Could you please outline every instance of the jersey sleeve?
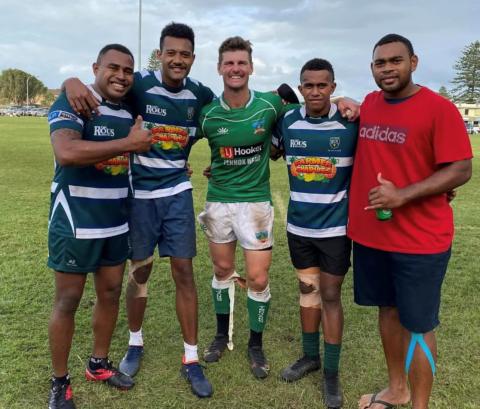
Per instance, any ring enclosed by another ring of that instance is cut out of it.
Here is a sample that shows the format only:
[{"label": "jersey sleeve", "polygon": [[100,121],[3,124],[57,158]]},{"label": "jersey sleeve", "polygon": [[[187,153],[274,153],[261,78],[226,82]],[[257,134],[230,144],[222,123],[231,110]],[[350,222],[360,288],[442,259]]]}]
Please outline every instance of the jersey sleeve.
[{"label": "jersey sleeve", "polygon": [[200,83],[201,92],[202,96],[202,102],[203,102],[202,106],[204,106],[210,104],[216,97],[213,91],[208,87],[207,87]]},{"label": "jersey sleeve", "polygon": [[472,158],[473,154],[469,138],[462,118],[457,108],[448,100],[442,98],[439,109],[435,110],[433,137],[433,145],[436,164],[449,163]]},{"label": "jersey sleeve", "polygon": [[283,151],[284,149],[283,145],[284,141],[283,135],[282,128],[284,117],[283,115],[276,123],[273,129],[271,142],[274,147],[278,149]]},{"label": "jersey sleeve", "polygon": [[75,113],[67,100],[65,92],[62,92],[57,99],[50,108],[48,116],[48,121],[51,133],[59,129],[63,129],[65,128],[74,130],[82,133],[84,125],[84,118]]},{"label": "jersey sleeve", "polygon": [[197,141],[201,139],[206,136],[205,135],[203,130],[203,126],[205,119],[206,113],[205,109],[205,105],[204,107],[201,111],[199,116],[198,125],[196,129],[195,138]]}]

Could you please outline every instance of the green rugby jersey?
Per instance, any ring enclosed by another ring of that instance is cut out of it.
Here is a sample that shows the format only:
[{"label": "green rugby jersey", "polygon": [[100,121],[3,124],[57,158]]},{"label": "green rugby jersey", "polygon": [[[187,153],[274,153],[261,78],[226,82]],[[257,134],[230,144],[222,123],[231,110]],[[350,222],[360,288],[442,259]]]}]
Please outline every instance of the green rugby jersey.
[{"label": "green rugby jersey", "polygon": [[208,184],[207,201],[228,203],[237,202],[252,202],[271,201],[269,178],[269,164],[270,144],[273,128],[285,109],[280,97],[275,94],[250,91],[250,98],[244,108],[230,108],[221,97],[202,109],[200,117],[200,136],[207,138],[211,151],[211,176]]},{"label": "green rugby jersey", "polygon": [[[59,235],[81,239],[104,238],[126,233],[128,229],[126,202],[129,191],[129,180],[128,173],[129,155],[126,153],[93,165],[80,167],[55,165],[55,171],[51,189],[51,202],[49,220],[49,229]],[[90,88],[96,97],[102,102],[99,107],[100,115],[94,115],[90,120],[76,114],[69,104],[64,93],[59,96],[50,109],[48,119],[51,133],[57,130],[66,128],[81,132],[83,140],[96,141],[106,141],[123,138],[127,136],[133,123],[132,115],[126,105],[119,105],[108,102]]]},{"label": "green rugby jersey", "polygon": [[190,181],[186,173],[186,163],[196,134],[199,116],[201,108],[212,101],[214,95],[210,88],[190,78],[185,79],[182,86],[178,88],[172,88],[163,83],[160,71],[152,71],[144,70],[135,74],[134,84],[128,96],[128,100],[131,104],[136,115],[141,115],[144,120],[144,127],[152,130],[152,146],[149,152],[138,154],[132,154],[131,161],[132,182],[134,193],[134,197],[144,199],[163,197],[173,195],[192,188]]}]

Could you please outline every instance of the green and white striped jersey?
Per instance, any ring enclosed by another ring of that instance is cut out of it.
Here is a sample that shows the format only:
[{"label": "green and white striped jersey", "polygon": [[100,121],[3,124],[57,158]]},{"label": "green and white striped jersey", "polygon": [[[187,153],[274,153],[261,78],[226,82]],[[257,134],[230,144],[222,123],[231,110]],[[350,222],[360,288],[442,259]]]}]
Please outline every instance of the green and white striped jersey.
[{"label": "green and white striped jersey", "polygon": [[[128,231],[126,204],[126,199],[129,193],[129,179],[128,174],[129,154],[125,153],[114,158],[89,166],[78,167],[68,166],[61,166],[55,163],[55,171],[53,181],[51,185],[51,201],[49,221],[49,229],[60,235],[82,239],[104,238],[122,234]],[[126,105],[119,105],[108,102],[102,98],[91,88],[92,93],[102,102],[99,107],[100,115],[94,115],[90,120],[76,114],[69,104],[64,93],[59,96],[50,109],[48,117],[51,132],[65,128],[75,130],[82,134],[82,139],[92,141],[106,141],[123,138],[127,136],[133,123],[132,115]]]},{"label": "green and white striped jersey", "polygon": [[135,73],[134,85],[127,98],[132,106],[136,115],[141,115],[144,120],[144,127],[152,130],[152,146],[149,152],[132,155],[131,162],[132,181],[135,198],[146,199],[170,196],[192,188],[190,181],[186,173],[186,164],[196,133],[201,108],[212,101],[214,95],[210,88],[190,78],[186,78],[181,88],[172,88],[163,83],[160,71],[152,71],[145,70]]}]

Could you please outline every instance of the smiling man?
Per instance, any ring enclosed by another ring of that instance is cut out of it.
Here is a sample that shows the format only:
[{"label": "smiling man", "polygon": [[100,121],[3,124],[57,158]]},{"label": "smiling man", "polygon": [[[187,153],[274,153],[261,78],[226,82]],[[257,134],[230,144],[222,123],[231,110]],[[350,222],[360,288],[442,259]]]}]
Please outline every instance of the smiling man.
[{"label": "smiling man", "polygon": [[269,367],[263,351],[262,337],[270,304],[270,292],[268,274],[272,255],[273,237],[272,233],[274,216],[269,185],[269,161],[270,143],[273,126],[285,109],[280,97],[272,93],[262,93],[248,89],[249,79],[253,71],[251,43],[239,37],[231,37],[224,41],[219,49],[218,73],[223,78],[224,92],[220,98],[203,108],[200,120],[200,134],[208,139],[211,150],[211,175],[209,179],[206,207],[198,218],[208,240],[214,272],[212,283],[212,292],[217,321],[217,335],[203,356],[207,362],[217,362],[227,347],[230,322],[231,298],[229,294],[236,276],[234,263],[237,240],[243,250],[248,291],[247,304],[250,328],[250,337],[248,345],[248,354],[252,372],[256,378],[264,378],[268,375]]},{"label": "smiling man", "polygon": [[324,374],[322,384],[325,403],[328,408],[340,408],[344,403],[338,374],[343,328],[343,311],[341,301],[341,286],[350,265],[351,242],[346,236],[348,209],[348,195],[358,130],[358,122],[350,122],[342,117],[335,104],[331,103],[330,98],[336,87],[333,68],[328,61],[316,58],[307,62],[301,69],[299,90],[305,101],[305,105],[287,112],[278,123],[272,142],[275,148],[284,153],[287,162],[290,190],[290,197],[287,219],[287,235],[291,259],[297,273],[300,295],[299,299],[302,330],[303,357],[282,371],[281,378],[288,382],[293,382],[320,368],[319,327],[322,322],[324,345]]},{"label": "smiling man", "polygon": [[135,384],[131,378],[117,370],[108,359],[110,343],[117,318],[125,264],[129,251],[126,201],[129,189],[128,172],[128,156],[130,152],[147,152],[150,148],[150,132],[141,129],[142,118],[138,117],[134,125],[130,110],[122,103],[122,99],[132,86],[134,61],[131,52],[120,44],[109,44],[101,50],[93,67],[96,82],[88,89],[101,101],[98,110],[101,115],[94,115],[91,119],[76,114],[63,92],[52,106],[49,113],[51,140],[55,157],[55,173],[51,188],[51,201],[48,236],[49,257],[48,264],[55,272],[55,300],[49,326],[49,337],[53,369],[52,384],[49,401],[49,409],[70,409],[74,407],[67,365],[74,329],[74,316],[83,293],[88,272],[94,272],[95,289],[97,298],[93,314],[93,328],[94,340],[92,354],[86,366],[86,380],[105,382],[109,385],[121,389],[130,389]]},{"label": "smiling man", "polygon": [[[373,50],[372,74],[380,90],[367,95],[362,105],[358,145],[354,165],[350,195],[348,235],[353,239],[353,255],[355,302],[361,305],[378,306],[380,332],[388,369],[389,385],[377,394],[364,395],[360,398],[359,409],[386,409],[412,401],[413,409],[427,409],[435,372],[436,350],[435,328],[439,323],[438,317],[442,284],[450,256],[454,228],[452,210],[447,199],[447,192],[467,182],[471,176],[471,146],[460,114],[452,103],[425,87],[414,83],[411,76],[417,67],[418,59],[409,40],[397,34],[389,34],[378,41]],[[393,208],[393,216],[388,220],[377,216],[375,210]]]},{"label": "smiling man", "polygon": [[[176,308],[184,342],[184,354],[182,360],[181,372],[191,385],[193,393],[200,397],[212,396],[212,386],[205,377],[198,362],[197,345],[197,295],[193,274],[192,259],[196,254],[195,224],[191,184],[187,172],[187,161],[196,131],[201,108],[212,101],[214,94],[209,88],[187,76],[195,59],[194,50],[195,41],[193,31],[189,26],[179,23],[171,23],[162,29],[158,57],[162,64],[161,72],[144,70],[136,73],[133,88],[127,97],[136,114],[142,115],[145,121],[144,126],[152,131],[152,148],[148,153],[132,155],[131,165],[133,197],[129,202],[129,222],[132,251],[126,298],[130,335],[128,351],[120,364],[120,370],[133,376],[138,372],[144,351],[142,326],[147,302],[147,284],[153,265],[153,257],[156,247],[160,257],[169,257],[172,276],[176,286]],[[66,81],[67,92],[72,103],[79,110],[94,108],[98,102],[78,80]]]}]

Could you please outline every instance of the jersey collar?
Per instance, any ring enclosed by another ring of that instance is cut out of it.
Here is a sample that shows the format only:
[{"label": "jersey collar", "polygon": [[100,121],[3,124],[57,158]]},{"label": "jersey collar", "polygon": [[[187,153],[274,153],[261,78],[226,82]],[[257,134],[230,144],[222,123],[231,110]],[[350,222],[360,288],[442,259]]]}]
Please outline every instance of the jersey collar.
[{"label": "jersey collar", "polygon": [[[331,103],[330,109],[328,115],[328,119],[331,119],[336,113],[338,109],[336,104],[335,103]],[[303,106],[300,109],[300,113],[303,119],[307,118],[306,108],[305,105],[301,105]],[[315,119],[319,119],[322,117],[308,117],[310,118]]]},{"label": "jersey collar", "polygon": [[122,102],[118,103],[111,101],[108,100],[103,97],[94,89],[93,85],[87,85],[87,87],[92,93],[97,100],[102,104],[106,103],[110,105],[111,106],[118,107],[119,110],[124,104]]},{"label": "jersey collar", "polygon": [[171,92],[177,93],[184,89],[185,85],[186,87],[187,78],[185,78],[183,79],[181,87],[175,88],[169,86],[163,82],[162,78],[162,74],[160,68],[159,70],[153,71],[153,73],[156,78],[161,85],[166,89]]},{"label": "jersey collar", "polygon": [[[232,109],[229,106],[226,102],[223,97],[223,92],[219,99],[220,104],[222,107],[224,109],[228,111]],[[254,92],[253,90],[249,90],[250,96],[249,100],[243,108],[248,108],[251,104],[253,102],[254,96]]]}]

